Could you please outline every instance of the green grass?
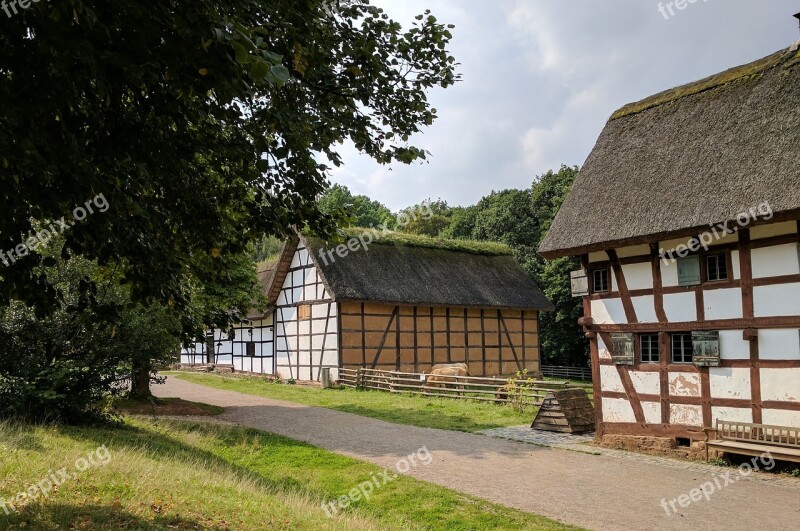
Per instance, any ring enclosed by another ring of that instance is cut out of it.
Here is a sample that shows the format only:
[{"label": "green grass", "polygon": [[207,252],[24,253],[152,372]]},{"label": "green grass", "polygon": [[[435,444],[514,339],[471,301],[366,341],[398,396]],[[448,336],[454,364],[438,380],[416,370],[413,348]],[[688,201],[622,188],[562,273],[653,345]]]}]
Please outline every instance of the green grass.
[{"label": "green grass", "polygon": [[[491,256],[503,256],[512,254],[511,248],[507,245],[499,242],[459,239],[449,239],[399,232],[390,232],[385,234],[381,232],[379,237],[371,245],[393,245],[437,249]],[[347,238],[356,238],[367,232],[375,231],[375,229],[351,227],[342,230],[343,235]]]},{"label": "green grass", "polygon": [[528,424],[532,422],[536,412],[534,408],[525,413],[517,413],[509,406],[454,399],[441,399],[376,391],[358,391],[350,389],[326,389],[273,383],[261,378],[229,377],[206,374],[182,373],[166,373],[171,377],[215,388],[331,409],[402,424],[456,431],[475,432],[500,427]]},{"label": "green grass", "polygon": [[376,490],[370,500],[362,500],[330,519],[320,505],[341,496],[379,472],[377,467],[282,437],[236,427],[139,418],[126,420],[122,428],[47,427],[0,423],[0,497],[6,500],[65,466],[72,472],[76,461],[104,444],[111,455],[106,464],[78,473],[49,495],[7,516],[0,508],[0,529],[100,529],[117,530],[148,529],[440,529],[568,529],[555,521],[507,508],[403,476]]}]

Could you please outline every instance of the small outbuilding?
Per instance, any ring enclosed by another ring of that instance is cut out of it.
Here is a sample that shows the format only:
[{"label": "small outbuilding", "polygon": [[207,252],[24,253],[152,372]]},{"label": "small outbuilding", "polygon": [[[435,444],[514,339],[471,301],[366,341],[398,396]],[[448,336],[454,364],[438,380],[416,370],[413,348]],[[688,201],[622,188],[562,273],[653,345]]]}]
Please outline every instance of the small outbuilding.
[{"label": "small outbuilding", "polygon": [[329,368],[334,379],[338,377],[338,369],[359,367],[410,372],[425,372],[438,363],[466,363],[472,376],[508,376],[526,368],[532,375],[540,375],[539,312],[555,309],[528,274],[512,256],[509,248],[498,244],[441,240],[400,234],[382,235],[370,231],[367,238],[356,233],[344,244],[330,245],[315,237],[297,236],[286,243],[279,259],[259,272],[270,304],[266,313],[255,312],[247,317],[252,321],[233,330],[233,337],[222,331],[209,332],[209,340],[182,351],[181,363],[185,365],[214,363],[233,366],[236,371],[278,375],[285,379],[319,380],[321,369]]}]

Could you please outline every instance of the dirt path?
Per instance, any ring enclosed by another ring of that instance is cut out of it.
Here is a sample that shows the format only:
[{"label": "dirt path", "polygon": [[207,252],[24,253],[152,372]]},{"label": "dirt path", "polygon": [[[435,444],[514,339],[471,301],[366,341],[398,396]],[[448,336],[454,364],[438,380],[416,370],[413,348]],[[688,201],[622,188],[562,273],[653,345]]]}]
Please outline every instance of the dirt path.
[{"label": "dirt path", "polygon": [[[800,490],[791,486],[747,479],[737,480],[735,470],[729,477],[730,485],[722,478],[716,478],[722,488],[685,509],[676,503],[677,514],[668,516],[661,502],[673,500],[714,479],[708,471],[699,471],[689,462],[685,469],[603,455],[595,455],[529,445],[485,436],[399,425],[346,413],[214,389],[171,378],[156,389],[158,396],[179,398],[230,408],[219,419],[278,434],[391,469],[402,458],[426,446],[434,458],[430,465],[411,468],[410,476],[518,509],[591,529],[760,529],[765,528],[796,529],[800,520]],[[720,469],[720,475],[734,469]]]}]

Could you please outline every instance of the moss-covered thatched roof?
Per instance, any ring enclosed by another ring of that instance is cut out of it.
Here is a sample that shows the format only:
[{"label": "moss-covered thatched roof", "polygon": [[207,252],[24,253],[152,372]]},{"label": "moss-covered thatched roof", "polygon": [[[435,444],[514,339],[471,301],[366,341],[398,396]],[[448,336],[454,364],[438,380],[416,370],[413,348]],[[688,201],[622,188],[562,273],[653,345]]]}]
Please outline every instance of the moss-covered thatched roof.
[{"label": "moss-covered thatched roof", "polygon": [[663,239],[670,236],[699,233],[712,224],[735,220],[737,215],[768,202],[777,216],[791,217],[800,212],[800,69],[800,53],[784,50],[763,59],[623,107],[613,115],[602,133],[539,250],[543,256],[550,258]]},{"label": "moss-covered thatched roof", "polygon": [[343,257],[326,252],[336,248],[336,243],[326,243],[316,237],[302,237],[303,243],[307,246],[320,270],[324,281],[336,300],[368,301],[395,304],[549,310],[555,309],[535,283],[512,256],[506,245],[435,239],[398,234],[387,234],[374,241],[365,248],[360,245],[353,251],[348,250]]}]

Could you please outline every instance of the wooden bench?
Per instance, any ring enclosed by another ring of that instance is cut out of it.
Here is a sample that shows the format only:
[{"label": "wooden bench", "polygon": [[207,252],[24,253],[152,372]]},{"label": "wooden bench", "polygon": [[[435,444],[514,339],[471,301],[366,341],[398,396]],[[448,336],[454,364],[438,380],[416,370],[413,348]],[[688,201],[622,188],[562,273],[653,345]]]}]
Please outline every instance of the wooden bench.
[{"label": "wooden bench", "polygon": [[[715,450],[723,452],[753,456],[760,456],[769,452],[774,459],[796,462],[800,462],[800,428],[722,421],[717,421],[715,429],[706,428],[706,460],[708,460],[708,450]],[[717,434],[714,439],[709,438],[711,433]]]}]

